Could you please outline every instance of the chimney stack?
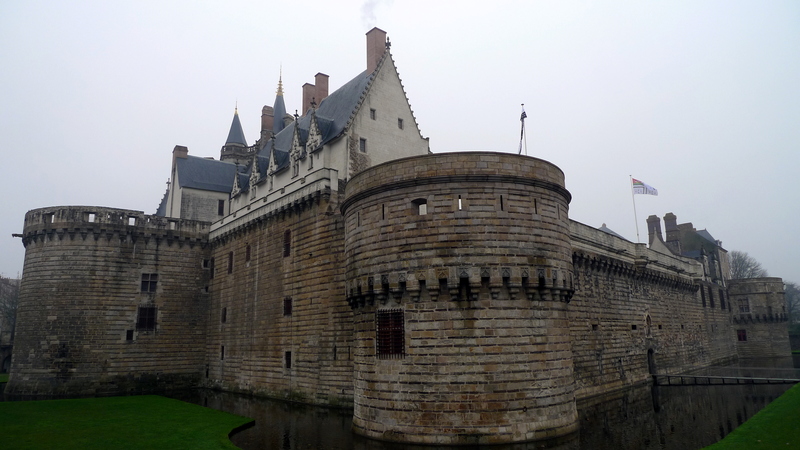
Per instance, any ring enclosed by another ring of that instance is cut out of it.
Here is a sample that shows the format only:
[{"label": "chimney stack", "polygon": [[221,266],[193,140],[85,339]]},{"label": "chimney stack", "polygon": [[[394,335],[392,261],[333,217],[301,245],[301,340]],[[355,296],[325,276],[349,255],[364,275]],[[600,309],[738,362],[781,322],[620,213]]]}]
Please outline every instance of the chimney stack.
[{"label": "chimney stack", "polygon": [[262,138],[269,135],[273,128],[274,120],[274,108],[270,106],[266,105],[262,107],[261,126],[261,134]]},{"label": "chimney stack", "polygon": [[304,116],[310,107],[312,99],[313,97],[315,100],[316,91],[315,85],[309,83],[305,83],[302,87],[302,105],[301,116]]},{"label": "chimney stack", "polygon": [[375,71],[379,62],[386,50],[386,32],[376,27],[366,33],[367,39],[367,73],[371,73]]},{"label": "chimney stack", "polygon": [[667,246],[675,253],[679,255],[682,253],[680,238],[680,231],[677,224],[677,217],[672,212],[665,214],[664,219]]},{"label": "chimney stack", "polygon": [[663,238],[660,220],[656,215],[650,215],[647,219],[648,230],[649,240],[649,245],[652,245],[655,239],[657,239],[663,242]]},{"label": "chimney stack", "polygon": [[329,76],[320,72],[315,75],[315,92],[316,90],[315,100],[318,106],[328,95],[329,83]]}]

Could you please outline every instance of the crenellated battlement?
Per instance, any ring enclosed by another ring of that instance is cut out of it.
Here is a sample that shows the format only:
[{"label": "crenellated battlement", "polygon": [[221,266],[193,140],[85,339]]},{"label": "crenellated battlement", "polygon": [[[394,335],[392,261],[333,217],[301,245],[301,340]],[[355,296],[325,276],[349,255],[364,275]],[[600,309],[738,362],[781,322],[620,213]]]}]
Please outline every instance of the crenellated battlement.
[{"label": "crenellated battlement", "polygon": [[163,238],[174,241],[206,244],[210,224],[205,222],[170,218],[146,214],[141,211],[92,206],[54,206],[30,210],[25,216],[22,240],[26,248],[29,243],[47,239],[80,238],[85,239],[92,237],[96,240],[102,237],[110,239],[115,236],[122,240],[143,238]]}]

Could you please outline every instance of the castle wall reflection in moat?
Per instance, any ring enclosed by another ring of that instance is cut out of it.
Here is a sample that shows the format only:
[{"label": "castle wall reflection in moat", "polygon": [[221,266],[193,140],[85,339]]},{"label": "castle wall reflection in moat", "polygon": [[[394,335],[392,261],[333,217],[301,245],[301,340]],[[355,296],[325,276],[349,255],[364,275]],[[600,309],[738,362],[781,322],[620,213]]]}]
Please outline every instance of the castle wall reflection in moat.
[{"label": "castle wall reflection in moat", "polygon": [[[698,449],[718,441],[792,386],[788,384],[759,385],[661,386],[642,385],[630,389],[579,401],[578,406],[581,427],[579,432],[557,442],[538,442],[505,446],[492,446],[493,450],[553,449],[564,450],[593,449],[626,450],[655,449]],[[199,391],[191,401],[214,408],[250,417],[256,420],[255,425],[232,436],[233,443],[244,449],[312,449],[413,450],[433,449],[437,447],[392,444],[362,438],[351,433],[351,410],[335,410],[211,391]],[[743,368],[713,368],[714,375],[738,375]],[[776,376],[788,375],[785,368],[771,374],[759,369],[758,376]]]}]

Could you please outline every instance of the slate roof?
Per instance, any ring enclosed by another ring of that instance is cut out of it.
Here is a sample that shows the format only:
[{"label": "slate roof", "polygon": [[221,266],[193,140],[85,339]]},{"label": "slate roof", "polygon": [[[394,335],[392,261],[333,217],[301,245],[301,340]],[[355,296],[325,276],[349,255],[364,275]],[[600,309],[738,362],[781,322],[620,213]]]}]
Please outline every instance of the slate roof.
[{"label": "slate roof", "polygon": [[238,114],[238,109],[234,114],[234,115],[228,136],[225,144],[239,144],[247,146],[246,140],[243,131]]},{"label": "slate roof", "polygon": [[[322,100],[315,112],[319,129],[322,136],[322,145],[334,140],[342,134],[354,116],[376,72],[368,73],[364,71]],[[260,162],[266,159],[267,163],[274,143],[277,169],[281,170],[289,165],[289,153],[291,149],[295,127],[298,127],[300,140],[303,144],[307,140],[311,121],[311,113],[310,112],[275,135],[274,140],[270,140],[259,152]],[[262,178],[266,175],[266,164],[261,168]],[[274,115],[277,121],[278,115],[277,108]]]},{"label": "slate roof", "polygon": [[[232,163],[198,157],[189,155],[185,158],[177,158],[176,163],[177,167],[178,179],[181,188],[189,188],[220,192],[229,192],[232,190],[234,175],[237,170],[237,166]],[[244,170],[244,167],[240,167],[240,171]]]},{"label": "slate roof", "polygon": [[627,240],[622,236],[612,230],[608,228],[607,228],[605,223],[603,223],[601,227],[598,228],[599,230],[615,236],[622,239]]},{"label": "slate roof", "polygon": [[277,134],[282,131],[285,125],[283,119],[286,113],[286,110],[284,102],[283,95],[279,93],[276,97],[273,107],[273,115],[274,119],[273,124],[273,133]]},{"label": "slate roof", "polygon": [[167,187],[166,191],[162,198],[160,203],[156,211],[155,215],[163,217],[166,216],[166,212],[167,200],[169,192],[169,187]]},{"label": "slate roof", "polygon": [[716,245],[717,241],[710,234],[707,230],[703,229],[703,230],[696,231],[697,234],[703,238],[707,240]]}]

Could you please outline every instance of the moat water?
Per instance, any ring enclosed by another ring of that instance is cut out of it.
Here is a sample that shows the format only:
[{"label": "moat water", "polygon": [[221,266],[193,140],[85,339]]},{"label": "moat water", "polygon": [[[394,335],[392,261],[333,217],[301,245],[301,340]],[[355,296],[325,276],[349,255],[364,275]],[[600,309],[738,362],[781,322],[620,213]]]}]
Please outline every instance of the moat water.
[{"label": "moat water", "polygon": [[[530,450],[534,449],[583,450],[699,449],[717,442],[790,388],[791,384],[769,384],[694,386],[653,386],[646,384],[578,402],[580,431],[557,441],[486,447],[495,450]],[[363,438],[352,433],[352,410],[338,410],[207,390],[200,390],[170,395],[176,398],[255,419],[255,425],[238,432],[230,438],[234,444],[245,450],[266,449],[298,450],[303,449],[336,450],[354,449],[365,450],[442,450],[455,448],[393,444]],[[794,355],[794,361],[740,361],[738,366],[715,366],[694,373],[712,376],[733,376],[795,378],[800,375],[800,355]]]},{"label": "moat water", "polygon": [[[755,385],[661,386],[644,385],[577,402],[581,430],[556,442],[539,442],[502,446],[491,446],[491,450],[521,450],[538,449],[579,450],[583,449],[612,450],[668,449],[683,450],[698,449],[717,442],[791,387],[790,384]],[[231,438],[234,444],[245,450],[264,449],[303,449],[422,450],[454,448],[392,444],[363,438],[352,433],[351,410],[335,410],[212,391],[199,391],[191,401],[217,409],[253,418],[256,425],[237,433]],[[800,372],[784,360],[776,369],[752,368],[752,362],[740,362],[739,366],[715,367],[704,370],[698,374],[718,376],[796,377]],[[800,369],[800,358],[795,358],[794,366]]]}]

